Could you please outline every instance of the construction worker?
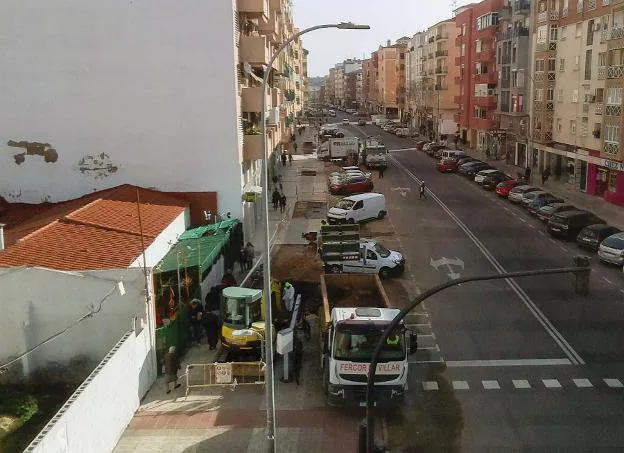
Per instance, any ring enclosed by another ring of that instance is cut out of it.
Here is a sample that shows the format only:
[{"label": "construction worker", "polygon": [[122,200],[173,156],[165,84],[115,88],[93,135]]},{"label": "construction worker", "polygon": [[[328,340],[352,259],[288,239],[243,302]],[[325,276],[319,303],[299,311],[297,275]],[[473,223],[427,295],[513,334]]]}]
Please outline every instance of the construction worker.
[{"label": "construction worker", "polygon": [[295,290],[292,284],[285,282],[284,287],[284,291],[282,297],[285,309],[289,312],[292,313],[294,307],[295,297]]}]

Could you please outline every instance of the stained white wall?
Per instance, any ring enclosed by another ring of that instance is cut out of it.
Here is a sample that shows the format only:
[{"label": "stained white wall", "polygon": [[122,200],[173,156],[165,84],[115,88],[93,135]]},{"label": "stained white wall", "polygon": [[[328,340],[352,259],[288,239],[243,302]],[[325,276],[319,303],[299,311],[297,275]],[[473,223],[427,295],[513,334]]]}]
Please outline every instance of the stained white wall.
[{"label": "stained white wall", "polygon": [[[0,4],[0,180],[0,195],[10,201],[35,203],[70,199],[97,190],[127,183],[169,191],[217,191],[220,209],[227,209],[240,218],[242,182],[237,130],[237,52],[234,42],[234,0],[45,0],[3,0]],[[26,154],[20,164],[16,163],[24,149],[7,146],[9,140],[49,143],[59,156],[55,162],[45,162],[44,156]]]},{"label": "stained white wall", "polygon": [[[145,260],[148,268],[153,268],[167,253],[177,241],[179,236],[183,233],[190,224],[190,216],[188,208],[174,220],[174,221],[165,228],[145,250]],[[140,254],[129,267],[143,267],[143,254]]]}]

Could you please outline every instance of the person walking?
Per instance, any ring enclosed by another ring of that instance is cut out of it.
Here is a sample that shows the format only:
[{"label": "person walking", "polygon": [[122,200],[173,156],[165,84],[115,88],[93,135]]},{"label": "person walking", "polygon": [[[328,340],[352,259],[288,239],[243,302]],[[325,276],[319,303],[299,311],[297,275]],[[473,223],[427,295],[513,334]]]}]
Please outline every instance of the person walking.
[{"label": "person walking", "polygon": [[293,352],[293,377],[297,385],[300,385],[300,377],[302,365],[303,357],[303,343],[299,337],[296,333],[294,337]]},{"label": "person walking", "polygon": [[280,194],[276,187],[272,194],[272,201],[275,212],[278,208],[278,205],[280,201]]},{"label": "person walking", "polygon": [[526,166],[524,176],[526,183],[530,182],[531,170],[529,166],[527,164],[527,168]]},{"label": "person walking", "polygon": [[214,312],[210,311],[205,314],[205,319],[204,325],[210,350],[216,349],[218,343],[219,333],[219,318]]},{"label": "person walking", "polygon": [[[293,155],[292,153],[288,153],[288,157],[289,165],[292,166],[293,159]],[[296,152],[296,147],[295,150]]]},{"label": "person walking", "polygon": [[285,282],[282,297],[284,308],[290,313],[292,313],[294,307],[295,299],[295,289],[293,285],[289,282]]},{"label": "person walking", "polygon": [[383,167],[379,167],[378,173],[379,179],[383,179],[384,175],[385,168],[382,166]]},{"label": "person walking", "polygon": [[298,146],[296,142],[293,144],[293,146],[294,152],[297,153],[297,150]]},{"label": "person walking", "polygon": [[179,359],[177,355],[175,346],[170,346],[168,351],[165,355],[163,359],[163,365],[165,377],[166,394],[171,393],[170,384],[174,384],[174,389],[180,388],[181,384],[176,382],[178,378],[177,373],[181,366]]},{"label": "person walking", "polygon": [[281,154],[281,158],[282,166],[286,166],[287,156],[285,152]]},{"label": "person walking", "polygon": [[542,184],[545,185],[550,175],[550,167],[547,167],[543,170],[542,175]]},{"label": "person walking", "polygon": [[279,200],[280,210],[280,211],[282,214],[285,210],[286,206],[286,202],[287,198],[286,198],[285,194],[282,194]]},{"label": "person walking", "polygon": [[190,336],[192,341],[197,343],[201,343],[202,334],[201,331],[201,322],[203,313],[203,309],[200,303],[199,299],[194,298],[191,302],[188,312],[189,320]]},{"label": "person walking", "polygon": [[238,259],[241,272],[244,272],[246,269],[247,260],[246,251],[245,247],[241,247],[239,253],[239,257]]},{"label": "person walking", "polygon": [[419,199],[427,199],[425,181],[422,181],[420,185],[419,194]]},{"label": "person walking", "polygon": [[254,259],[255,251],[253,244],[251,242],[247,242],[245,249],[246,255],[247,270],[249,270],[252,268]]}]

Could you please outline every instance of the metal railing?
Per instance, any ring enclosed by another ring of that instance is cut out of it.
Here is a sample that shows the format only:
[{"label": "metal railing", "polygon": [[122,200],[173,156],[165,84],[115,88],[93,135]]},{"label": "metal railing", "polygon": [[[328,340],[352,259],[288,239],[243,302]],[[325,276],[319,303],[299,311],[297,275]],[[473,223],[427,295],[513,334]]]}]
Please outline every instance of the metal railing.
[{"label": "metal railing", "polygon": [[197,389],[213,387],[231,387],[233,390],[236,386],[243,385],[265,385],[265,363],[261,361],[254,362],[230,362],[224,363],[190,364],[186,366],[186,396],[191,389]]},{"label": "metal railing", "polygon": [[607,74],[607,78],[609,79],[624,78],[624,65],[612,65],[608,67]]}]

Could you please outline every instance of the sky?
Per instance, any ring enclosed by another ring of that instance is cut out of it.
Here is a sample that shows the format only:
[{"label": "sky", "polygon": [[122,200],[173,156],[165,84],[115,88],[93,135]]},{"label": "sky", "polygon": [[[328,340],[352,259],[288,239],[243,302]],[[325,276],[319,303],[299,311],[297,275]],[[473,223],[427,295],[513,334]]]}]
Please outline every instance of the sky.
[{"label": "sky", "polygon": [[[315,25],[348,21],[370,25],[372,30],[349,30],[323,29],[311,32],[302,37],[304,47],[310,52],[308,58],[308,76],[323,76],[327,74],[330,67],[347,58],[370,58],[370,53],[390,39],[393,43],[398,38],[412,35],[442,20],[452,18],[453,0],[292,0],[295,26],[301,29]],[[471,3],[466,0],[457,0],[456,7]]]}]

